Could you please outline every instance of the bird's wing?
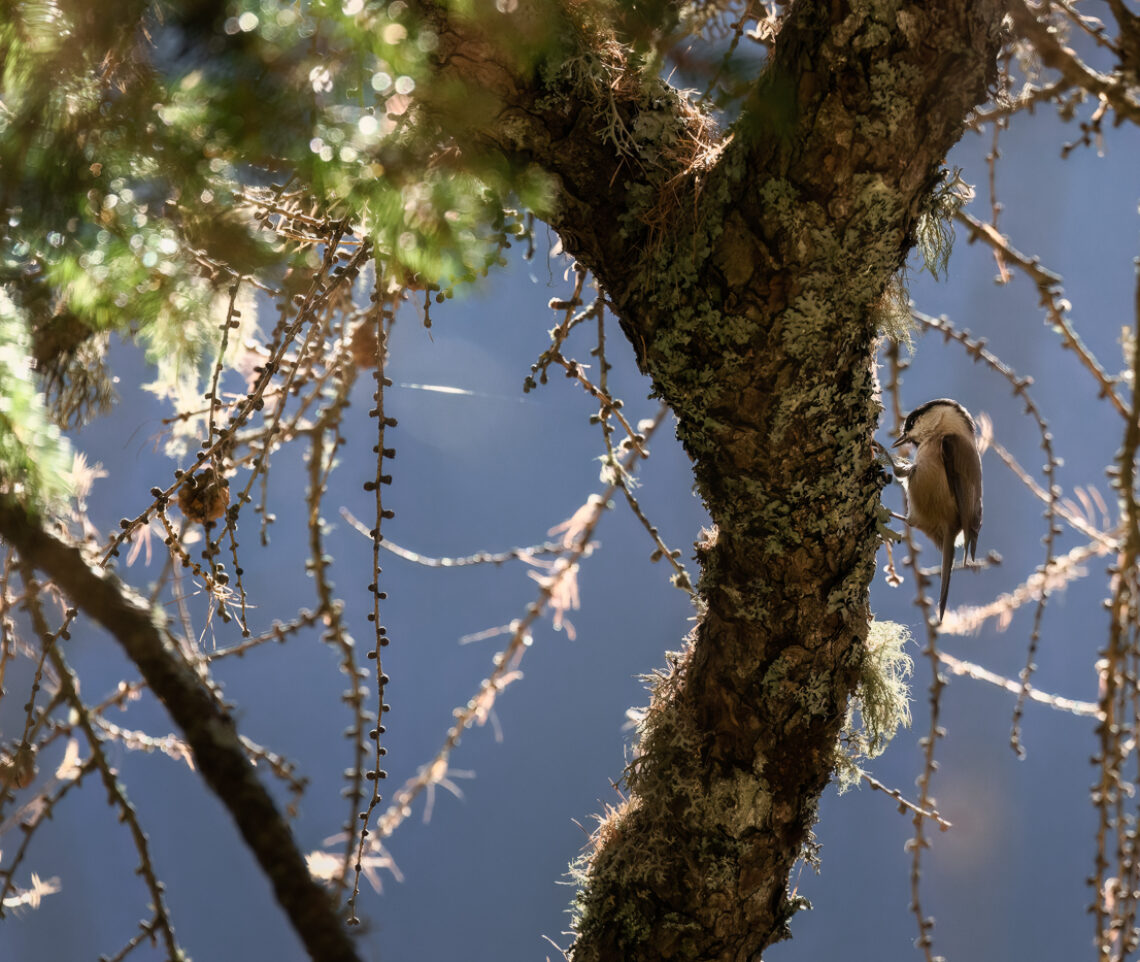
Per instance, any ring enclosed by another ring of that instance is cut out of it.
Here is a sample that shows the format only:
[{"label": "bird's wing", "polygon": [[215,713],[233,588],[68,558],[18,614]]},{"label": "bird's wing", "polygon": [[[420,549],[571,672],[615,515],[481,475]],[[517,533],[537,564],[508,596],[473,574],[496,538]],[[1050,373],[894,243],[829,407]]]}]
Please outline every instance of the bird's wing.
[{"label": "bird's wing", "polygon": [[[958,519],[969,554],[973,558],[982,521],[981,476],[980,458],[974,443],[961,435],[947,434],[942,438],[941,453],[948,483],[956,504]],[[972,465],[975,476],[979,479],[978,491],[973,492],[968,491],[965,479]]]}]

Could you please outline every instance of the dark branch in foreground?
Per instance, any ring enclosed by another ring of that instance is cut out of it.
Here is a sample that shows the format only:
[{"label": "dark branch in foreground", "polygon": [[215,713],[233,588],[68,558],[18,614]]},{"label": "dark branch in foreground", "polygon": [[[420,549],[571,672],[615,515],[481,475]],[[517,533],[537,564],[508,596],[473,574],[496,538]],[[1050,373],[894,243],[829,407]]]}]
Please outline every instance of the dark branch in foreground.
[{"label": "dark branch in foreground", "polygon": [[193,751],[196,766],[234,818],[241,833],[274,887],[275,895],[313,960],[320,962],[356,962],[359,958],[326,892],[312,878],[287,825],[245,755],[233,721],[169,638],[159,614],[112,574],[93,567],[76,546],[44,529],[33,514],[10,498],[0,496],[0,537],[19,551],[23,559],[50,577],[77,607],[101,625],[120,644],[181,729]]}]

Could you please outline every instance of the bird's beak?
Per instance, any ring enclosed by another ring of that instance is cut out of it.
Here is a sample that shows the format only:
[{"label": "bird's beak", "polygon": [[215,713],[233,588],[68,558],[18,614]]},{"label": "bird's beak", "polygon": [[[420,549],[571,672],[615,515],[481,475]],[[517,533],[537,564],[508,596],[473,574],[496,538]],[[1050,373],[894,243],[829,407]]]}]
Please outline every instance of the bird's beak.
[{"label": "bird's beak", "polygon": [[891,447],[896,448],[910,441],[909,436],[904,432],[897,440],[892,443]]}]

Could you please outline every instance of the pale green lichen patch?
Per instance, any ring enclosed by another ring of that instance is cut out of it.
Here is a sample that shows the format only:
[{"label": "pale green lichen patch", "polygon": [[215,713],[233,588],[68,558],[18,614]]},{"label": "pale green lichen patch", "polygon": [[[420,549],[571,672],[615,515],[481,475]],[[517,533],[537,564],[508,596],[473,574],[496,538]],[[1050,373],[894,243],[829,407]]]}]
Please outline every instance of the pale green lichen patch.
[{"label": "pale green lichen patch", "polygon": [[919,216],[915,229],[915,238],[925,268],[937,279],[946,272],[954,238],[951,222],[955,214],[974,197],[974,188],[962,180],[960,168],[943,170],[940,182],[929,194]]},{"label": "pale green lichen patch", "polygon": [[[685,882],[702,901],[721,897],[732,888],[746,847],[740,838],[768,817],[772,799],[756,773],[739,772],[708,785],[702,777],[701,750],[703,739],[680,694],[685,656],[670,655],[671,669],[654,675],[653,696],[640,721],[637,756],[627,770],[626,781],[631,800],[609,810],[592,836],[594,848],[571,866],[571,876],[581,884],[572,909],[575,928],[580,937],[588,933],[599,915],[617,906],[623,942],[635,945],[650,927],[668,926],[682,943],[702,932],[693,919],[670,912],[658,903],[636,895],[666,883],[675,884],[679,867],[677,841],[669,827],[684,823],[687,836],[698,840]],[[606,844],[625,832],[635,832],[645,843],[636,849]]]},{"label": "pale green lichen patch", "polygon": [[781,317],[781,341],[790,357],[809,357],[817,348],[820,335],[834,311],[834,306],[821,294],[810,290],[802,293]]},{"label": "pale green lichen patch", "polygon": [[750,772],[736,771],[729,778],[716,781],[704,802],[712,821],[721,824],[732,837],[739,837],[764,822],[771,810],[772,796],[763,782]]},{"label": "pale green lichen patch", "polygon": [[858,762],[881,755],[901,726],[909,727],[911,720],[909,678],[913,668],[913,660],[904,650],[911,638],[908,628],[900,624],[875,620],[870,624],[866,641],[861,650],[858,687],[849,705],[836,756],[836,764],[839,787],[842,792],[857,784],[862,773]]},{"label": "pale green lichen patch", "polygon": [[873,119],[869,122],[877,127],[876,131],[885,130],[888,135],[893,136],[901,123],[906,123],[913,114],[913,110],[909,102],[910,92],[920,85],[923,76],[916,66],[900,61],[878,61],[872,66],[870,79],[872,111],[869,116]]}]

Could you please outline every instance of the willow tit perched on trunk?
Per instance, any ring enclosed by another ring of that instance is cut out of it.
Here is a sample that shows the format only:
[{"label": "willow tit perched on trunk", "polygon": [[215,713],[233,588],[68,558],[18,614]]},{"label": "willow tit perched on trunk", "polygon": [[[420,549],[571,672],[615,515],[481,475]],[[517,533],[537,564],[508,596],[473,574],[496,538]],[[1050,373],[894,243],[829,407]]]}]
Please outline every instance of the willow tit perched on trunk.
[{"label": "willow tit perched on trunk", "polygon": [[944,616],[958,533],[963,533],[966,551],[973,560],[982,521],[982,466],[975,438],[976,425],[968,411],[956,401],[942,398],[929,401],[913,410],[906,419],[902,433],[892,447],[910,443],[917,446],[913,463],[901,462],[893,467],[907,493],[908,509],[907,522],[927,535],[942,551],[941,586],[939,606],[939,622]]}]

